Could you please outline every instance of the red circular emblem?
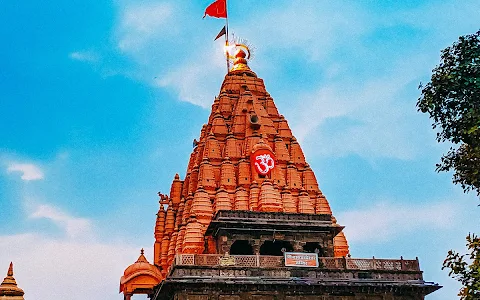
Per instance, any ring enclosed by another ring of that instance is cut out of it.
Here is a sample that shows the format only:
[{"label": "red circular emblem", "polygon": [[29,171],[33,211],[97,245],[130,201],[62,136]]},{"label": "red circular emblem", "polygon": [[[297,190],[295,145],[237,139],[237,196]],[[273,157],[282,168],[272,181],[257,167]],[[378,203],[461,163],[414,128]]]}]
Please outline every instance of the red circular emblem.
[{"label": "red circular emblem", "polygon": [[266,175],[270,173],[271,171],[275,166],[275,157],[273,153],[269,150],[265,149],[261,149],[256,151],[252,154],[250,158],[252,167],[253,168],[261,175]]}]

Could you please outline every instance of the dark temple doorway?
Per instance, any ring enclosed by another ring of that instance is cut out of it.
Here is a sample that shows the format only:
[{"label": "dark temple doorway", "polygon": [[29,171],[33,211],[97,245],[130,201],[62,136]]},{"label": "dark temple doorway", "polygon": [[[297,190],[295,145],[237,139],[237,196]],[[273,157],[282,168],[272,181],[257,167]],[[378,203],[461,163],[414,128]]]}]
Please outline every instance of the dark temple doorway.
[{"label": "dark temple doorway", "polygon": [[292,252],[293,248],[290,242],[276,240],[278,241],[265,241],[260,248],[260,255],[281,256],[283,256],[283,252],[282,249],[286,252]]},{"label": "dark temple doorway", "polygon": [[230,254],[233,255],[253,255],[253,249],[248,240],[236,240],[232,245],[230,249]]},{"label": "dark temple doorway", "polygon": [[322,257],[325,256],[325,253],[323,249],[319,244],[318,242],[306,242],[306,243],[303,247],[303,251],[307,253],[318,253],[318,256]]}]

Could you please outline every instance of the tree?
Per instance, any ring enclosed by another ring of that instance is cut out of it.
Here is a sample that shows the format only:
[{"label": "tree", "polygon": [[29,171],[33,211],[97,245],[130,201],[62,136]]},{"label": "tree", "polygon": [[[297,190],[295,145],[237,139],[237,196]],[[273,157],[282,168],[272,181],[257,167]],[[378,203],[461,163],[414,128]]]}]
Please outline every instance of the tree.
[{"label": "tree", "polygon": [[480,30],[473,34],[460,37],[458,41],[441,52],[441,62],[432,72],[431,81],[422,87],[422,92],[417,104],[418,110],[424,113],[428,113],[433,121],[432,128],[439,128],[437,135],[437,142],[444,142],[448,141],[454,144],[441,159],[441,163],[436,165],[437,172],[454,170],[453,183],[461,185],[465,192],[474,191],[480,196]]},{"label": "tree", "polygon": [[[431,80],[422,88],[422,92],[417,104],[418,110],[424,113],[428,113],[433,121],[432,128],[438,128],[437,137],[438,142],[450,142],[454,144],[447,153],[442,156],[440,163],[436,165],[437,172],[454,170],[453,183],[461,185],[465,192],[474,191],[480,196],[480,30],[473,34],[459,37],[459,41],[441,51],[441,62],[432,72]],[[449,275],[463,284],[458,296],[463,300],[480,300],[480,238],[474,234],[468,234],[467,239],[467,247],[470,253],[466,255],[462,255],[450,249],[441,269],[450,269]]]},{"label": "tree", "polygon": [[446,259],[443,264],[442,269],[450,268],[449,275],[462,283],[463,286],[458,294],[462,300],[476,300],[480,299],[480,238],[474,234],[470,234],[466,238],[467,242],[466,246],[470,253],[466,255],[460,255],[454,251],[450,250]]}]

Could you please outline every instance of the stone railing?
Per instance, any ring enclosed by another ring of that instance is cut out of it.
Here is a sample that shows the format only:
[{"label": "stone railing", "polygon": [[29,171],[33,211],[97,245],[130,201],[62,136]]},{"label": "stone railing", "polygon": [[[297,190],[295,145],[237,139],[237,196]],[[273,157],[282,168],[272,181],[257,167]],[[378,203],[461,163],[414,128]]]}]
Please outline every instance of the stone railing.
[{"label": "stone railing", "polygon": [[[247,267],[274,268],[285,268],[283,256],[244,255],[230,255],[226,256],[217,254],[181,254],[176,256],[175,261],[175,265],[182,266],[207,266],[211,267],[224,266]],[[368,259],[349,258],[319,257],[319,268],[330,270],[346,270],[369,271],[375,270],[396,271],[411,271],[420,272],[418,260],[390,259],[378,259],[374,258]]]}]

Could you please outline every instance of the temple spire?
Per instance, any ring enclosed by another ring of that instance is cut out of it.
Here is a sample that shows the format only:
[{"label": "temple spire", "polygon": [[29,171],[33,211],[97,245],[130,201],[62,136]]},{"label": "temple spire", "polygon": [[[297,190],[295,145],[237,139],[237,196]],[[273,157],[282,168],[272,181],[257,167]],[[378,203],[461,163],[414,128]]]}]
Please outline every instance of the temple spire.
[{"label": "temple spire", "polygon": [[3,281],[0,285],[0,299],[11,300],[24,300],[24,291],[20,288],[18,287],[15,278],[12,276],[14,275],[13,268],[13,263],[11,262],[8,269],[7,274]]},{"label": "temple spire", "polygon": [[[175,255],[213,254],[230,253],[235,239],[227,236],[225,240],[211,234],[223,234],[216,231],[210,231],[224,214],[238,214],[251,219],[252,223],[240,225],[254,232],[261,230],[265,224],[259,225],[268,215],[270,219],[298,218],[304,220],[323,220],[326,230],[316,233],[323,242],[324,254],[333,257],[335,253],[342,256],[348,255],[348,245],[344,236],[334,239],[343,227],[338,225],[334,226],[329,217],[332,213],[327,200],[320,190],[314,172],[307,163],[302,148],[292,133],[287,121],[280,115],[272,97],[266,90],[264,82],[250,68],[248,63],[252,53],[248,46],[237,41],[226,46],[227,59],[233,64],[222,84],[219,94],[214,98],[208,120],[195,140],[183,181],[177,173],[172,182],[169,195],[160,194],[160,208],[156,216],[153,266],[148,263],[142,254],[138,261],[125,271],[121,284],[121,289],[125,295],[142,291],[136,286],[142,282],[141,277],[153,270],[157,273],[149,284],[143,282],[149,289],[161,279],[167,278],[177,262]],[[261,245],[257,242],[251,252],[269,256],[272,251],[260,251]],[[298,239],[287,242],[295,246],[295,251],[304,251]],[[281,238],[273,234],[272,240]],[[270,233],[261,238],[269,239]],[[291,226],[297,226],[294,220]]]}]

